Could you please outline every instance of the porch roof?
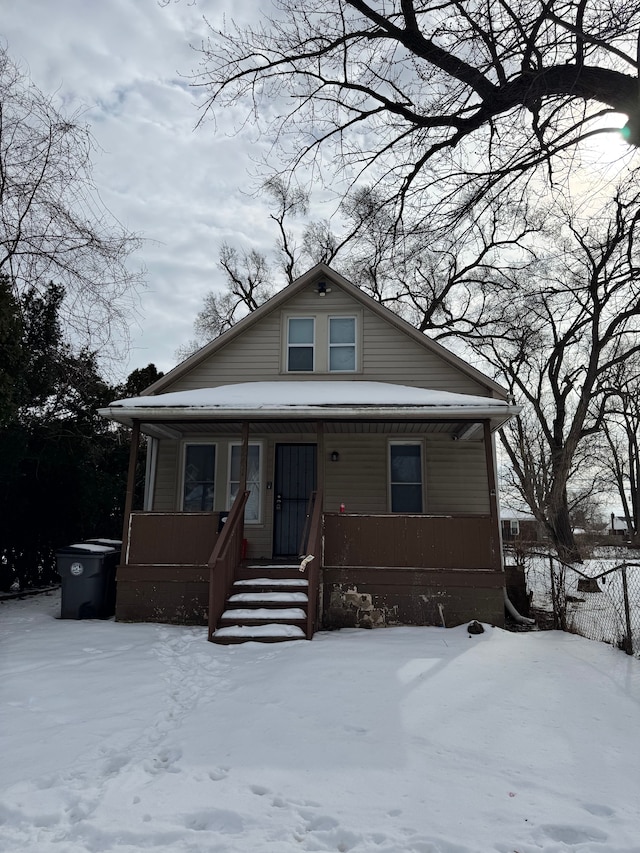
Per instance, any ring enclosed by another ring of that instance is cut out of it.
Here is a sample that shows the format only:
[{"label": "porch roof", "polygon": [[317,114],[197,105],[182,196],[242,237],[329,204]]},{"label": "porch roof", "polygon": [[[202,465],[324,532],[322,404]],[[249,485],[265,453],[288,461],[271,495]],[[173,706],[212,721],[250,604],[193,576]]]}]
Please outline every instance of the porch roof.
[{"label": "porch roof", "polygon": [[146,424],[206,421],[340,420],[349,419],[376,420],[401,420],[470,421],[491,420],[492,429],[496,430],[522,409],[503,399],[475,396],[387,383],[358,380],[327,381],[319,380],[283,380],[272,382],[249,382],[117,400],[98,412],[103,416],[128,426],[138,419]]}]

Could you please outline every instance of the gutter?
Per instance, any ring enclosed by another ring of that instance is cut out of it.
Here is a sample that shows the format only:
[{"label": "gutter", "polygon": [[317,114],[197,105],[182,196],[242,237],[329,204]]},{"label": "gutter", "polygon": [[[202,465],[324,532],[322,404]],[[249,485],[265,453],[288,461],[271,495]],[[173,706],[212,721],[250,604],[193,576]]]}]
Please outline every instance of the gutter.
[{"label": "gutter", "polygon": [[521,410],[520,406],[508,404],[497,406],[478,407],[468,406],[425,406],[419,407],[395,405],[384,406],[368,405],[351,406],[325,405],[273,407],[264,406],[256,409],[194,406],[138,406],[134,407],[112,406],[97,410],[100,415],[111,420],[130,426],[135,419],[148,423],[155,421],[230,420],[249,420],[253,421],[302,419],[317,420],[343,420],[352,418],[365,419],[449,420],[492,421],[492,429],[498,429]]}]

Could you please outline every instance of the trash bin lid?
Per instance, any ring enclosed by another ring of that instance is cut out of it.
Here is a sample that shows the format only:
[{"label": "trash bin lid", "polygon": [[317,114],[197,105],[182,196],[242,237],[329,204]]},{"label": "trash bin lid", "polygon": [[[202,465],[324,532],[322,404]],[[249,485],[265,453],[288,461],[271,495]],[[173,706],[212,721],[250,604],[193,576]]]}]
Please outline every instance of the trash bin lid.
[{"label": "trash bin lid", "polygon": [[102,538],[92,538],[87,540],[84,544],[89,543],[94,543],[96,544],[110,546],[117,549],[120,549],[122,545],[122,540],[118,539]]},{"label": "trash bin lid", "polygon": [[89,553],[97,555],[114,553],[121,549],[108,545],[98,544],[94,542],[83,542],[70,545],[64,548],[58,549],[57,554],[72,553]]}]

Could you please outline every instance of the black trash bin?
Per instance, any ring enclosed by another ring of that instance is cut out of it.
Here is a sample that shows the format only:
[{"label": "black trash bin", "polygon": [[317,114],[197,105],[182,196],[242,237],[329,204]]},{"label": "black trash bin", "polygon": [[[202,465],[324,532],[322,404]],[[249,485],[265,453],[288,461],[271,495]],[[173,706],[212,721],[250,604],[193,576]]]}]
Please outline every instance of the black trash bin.
[{"label": "black trash bin", "polygon": [[57,571],[62,579],[61,619],[107,619],[115,613],[116,582],[116,569],[120,560],[121,544],[118,540],[90,540],[59,549],[56,553]]}]

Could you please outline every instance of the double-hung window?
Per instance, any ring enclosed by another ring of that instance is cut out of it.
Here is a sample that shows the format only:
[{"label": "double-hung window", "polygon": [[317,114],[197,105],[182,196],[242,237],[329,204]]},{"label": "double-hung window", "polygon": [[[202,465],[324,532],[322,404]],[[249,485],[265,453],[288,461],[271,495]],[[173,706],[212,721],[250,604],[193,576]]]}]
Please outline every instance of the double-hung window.
[{"label": "double-hung window", "polygon": [[207,511],[212,511],[214,503],[216,447],[212,444],[197,443],[185,445],[183,491],[183,510],[188,512]]},{"label": "double-hung window", "polygon": [[329,317],[329,372],[353,372],[356,368],[356,317]]},{"label": "double-hung window", "polygon": [[311,317],[290,317],[288,321],[287,360],[287,371],[313,372],[315,364],[315,320]]},{"label": "double-hung window", "polygon": [[[246,483],[246,487],[250,494],[245,509],[245,522],[251,522],[256,523],[260,521],[261,513],[261,445],[257,443],[249,443],[248,448]],[[238,444],[230,444],[229,474],[229,506],[231,506],[239,491],[242,445]]]},{"label": "double-hung window", "polygon": [[389,446],[390,480],[390,500],[392,512],[407,513],[421,513],[423,509],[422,449],[422,445],[418,443],[400,442],[392,442]]}]

